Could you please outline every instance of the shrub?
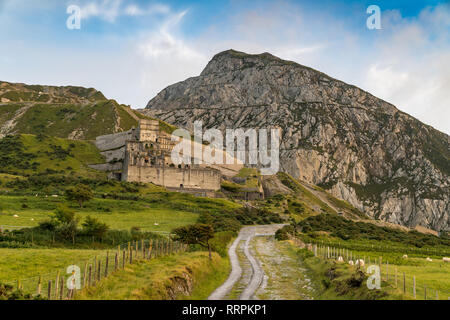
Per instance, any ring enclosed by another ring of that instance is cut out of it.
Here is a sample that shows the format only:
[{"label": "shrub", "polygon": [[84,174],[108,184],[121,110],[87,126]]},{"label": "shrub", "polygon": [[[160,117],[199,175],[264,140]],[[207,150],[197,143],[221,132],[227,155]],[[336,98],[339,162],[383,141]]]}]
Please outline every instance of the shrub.
[{"label": "shrub", "polygon": [[298,256],[302,259],[305,260],[303,259],[307,259],[315,256],[314,255],[311,251],[310,251],[306,249],[299,249],[297,252]]},{"label": "shrub", "polygon": [[276,231],[275,235],[275,239],[280,240],[288,240],[290,237],[295,235],[295,229],[292,225],[288,225]]},{"label": "shrub", "polygon": [[92,218],[91,216],[87,216],[85,220],[82,225],[83,227],[83,232],[84,234],[89,236],[93,236],[97,238],[103,239],[103,238],[109,229],[109,226],[106,224],[101,222],[96,218]]}]

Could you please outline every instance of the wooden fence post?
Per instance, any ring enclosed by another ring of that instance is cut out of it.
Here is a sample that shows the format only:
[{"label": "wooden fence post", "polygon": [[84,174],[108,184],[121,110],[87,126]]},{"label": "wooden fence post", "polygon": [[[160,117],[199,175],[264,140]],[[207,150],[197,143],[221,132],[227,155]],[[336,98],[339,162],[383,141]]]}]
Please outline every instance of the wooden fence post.
[{"label": "wooden fence post", "polygon": [[109,251],[107,251],[106,261],[105,266],[105,272],[104,274],[106,278],[108,275],[109,259]]},{"label": "wooden fence post", "polygon": [[389,264],[387,260],[386,265],[386,280],[388,283],[389,279]]},{"label": "wooden fence post", "polygon": [[397,275],[397,267],[395,267],[395,288],[398,288]]},{"label": "wooden fence post", "polygon": [[43,277],[39,276],[37,288],[37,294],[39,295],[41,294],[42,284],[42,278]]},{"label": "wooden fence post", "polygon": [[101,260],[99,260],[98,263],[98,269],[97,273],[98,281],[101,281]]},{"label": "wooden fence post", "polygon": [[51,300],[52,284],[52,282],[50,279],[48,283],[47,294],[48,300]]},{"label": "wooden fence post", "polygon": [[117,271],[118,265],[118,254],[116,251],[115,256],[114,271]]},{"label": "wooden fence post", "polygon": [[93,279],[94,285],[97,279],[97,270],[98,266],[96,265],[98,265],[97,260],[97,256],[95,256],[93,271]]},{"label": "wooden fence post", "polygon": [[424,299],[427,300],[427,288],[425,284],[424,289]]},{"label": "wooden fence post", "polygon": [[133,257],[133,250],[131,249],[129,253],[129,263],[132,264],[133,259],[132,255]]},{"label": "wooden fence post", "polygon": [[86,287],[86,281],[87,273],[87,269],[88,263],[86,262],[85,264],[83,278],[83,288]]},{"label": "wooden fence post", "polygon": [[152,252],[153,240],[149,240],[149,245],[148,256],[148,260],[152,259],[151,258]]},{"label": "wooden fence post", "polygon": [[416,280],[414,275],[413,277],[413,296],[415,300],[416,298]]},{"label": "wooden fence post", "polygon": [[403,272],[403,291],[405,295],[406,293],[406,279],[405,272]]},{"label": "wooden fence post", "polygon": [[126,252],[124,248],[123,252],[122,267],[123,270],[125,268],[126,258]]},{"label": "wooden fence post", "polygon": [[64,285],[64,277],[63,275],[60,279],[60,294],[59,292],[60,296],[59,295],[61,301],[62,299],[63,301]]},{"label": "wooden fence post", "polygon": [[57,274],[55,282],[55,298],[57,301],[58,297],[58,293],[59,283],[60,271],[58,271]]},{"label": "wooden fence post", "polygon": [[160,244],[159,240],[157,240],[154,245],[154,258],[156,258],[160,256]]},{"label": "wooden fence post", "polygon": [[145,259],[145,244],[143,239],[141,239],[141,245],[142,259]]},{"label": "wooden fence post", "polygon": [[90,263],[89,267],[88,276],[88,286],[91,287],[92,285],[92,266]]}]

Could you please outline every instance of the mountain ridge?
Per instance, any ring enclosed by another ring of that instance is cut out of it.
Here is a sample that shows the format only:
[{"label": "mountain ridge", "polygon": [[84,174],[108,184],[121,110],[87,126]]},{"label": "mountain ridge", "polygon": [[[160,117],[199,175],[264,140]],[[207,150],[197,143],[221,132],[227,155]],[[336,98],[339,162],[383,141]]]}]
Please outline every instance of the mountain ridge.
[{"label": "mountain ridge", "polygon": [[12,134],[32,134],[36,135],[43,134],[56,137],[78,140],[92,140],[101,135],[125,131],[137,126],[139,117],[145,117],[124,104],[119,104],[116,100],[108,99],[99,91],[93,88],[87,88],[75,86],[62,86],[32,85],[0,81],[0,138]]},{"label": "mountain ridge", "polygon": [[420,225],[438,230],[449,229],[450,193],[450,137],[399,110],[393,105],[361,89],[294,62],[282,60],[270,54],[249,55],[232,49],[215,55],[200,75],[167,87],[151,100],[143,112],[178,126],[192,129],[194,120],[203,120],[204,128],[245,128],[278,127],[282,129],[281,157],[282,171],[307,182],[321,186],[339,198],[368,213],[374,218],[411,227]]}]

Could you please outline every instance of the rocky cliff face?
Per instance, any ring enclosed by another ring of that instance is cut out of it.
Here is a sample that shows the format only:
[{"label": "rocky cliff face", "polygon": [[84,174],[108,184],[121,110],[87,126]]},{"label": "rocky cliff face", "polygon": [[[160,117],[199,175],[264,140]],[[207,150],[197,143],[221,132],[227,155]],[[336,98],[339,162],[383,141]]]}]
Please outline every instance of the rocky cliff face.
[{"label": "rocky cliff face", "polygon": [[450,210],[450,137],[400,111],[390,104],[354,86],[349,85],[310,68],[288,61],[282,60],[269,54],[251,55],[230,50],[216,55],[199,76],[173,85],[165,89],[149,102],[145,113],[181,127],[192,129],[194,120],[202,120],[205,128],[267,128],[276,126],[282,128],[281,159],[282,170],[300,179],[320,186],[375,218],[412,227],[420,225],[437,230],[448,230]]}]

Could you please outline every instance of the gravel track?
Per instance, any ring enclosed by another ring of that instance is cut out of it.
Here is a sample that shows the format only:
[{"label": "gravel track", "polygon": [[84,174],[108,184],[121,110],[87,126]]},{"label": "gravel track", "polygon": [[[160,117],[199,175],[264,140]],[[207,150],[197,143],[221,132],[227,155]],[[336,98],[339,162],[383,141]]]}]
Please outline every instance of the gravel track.
[{"label": "gravel track", "polygon": [[242,269],[240,265],[236,250],[240,242],[245,240],[244,249],[245,258],[250,262],[252,269],[252,274],[250,282],[240,295],[239,300],[247,300],[254,299],[254,295],[256,291],[260,286],[264,278],[264,272],[259,261],[250,253],[249,246],[250,241],[256,236],[273,236],[277,230],[285,225],[277,225],[251,226],[242,228],[238,236],[228,250],[228,254],[231,262],[232,270],[228,279],[209,296],[208,300],[223,300],[230,293],[234,286],[242,276]]}]

